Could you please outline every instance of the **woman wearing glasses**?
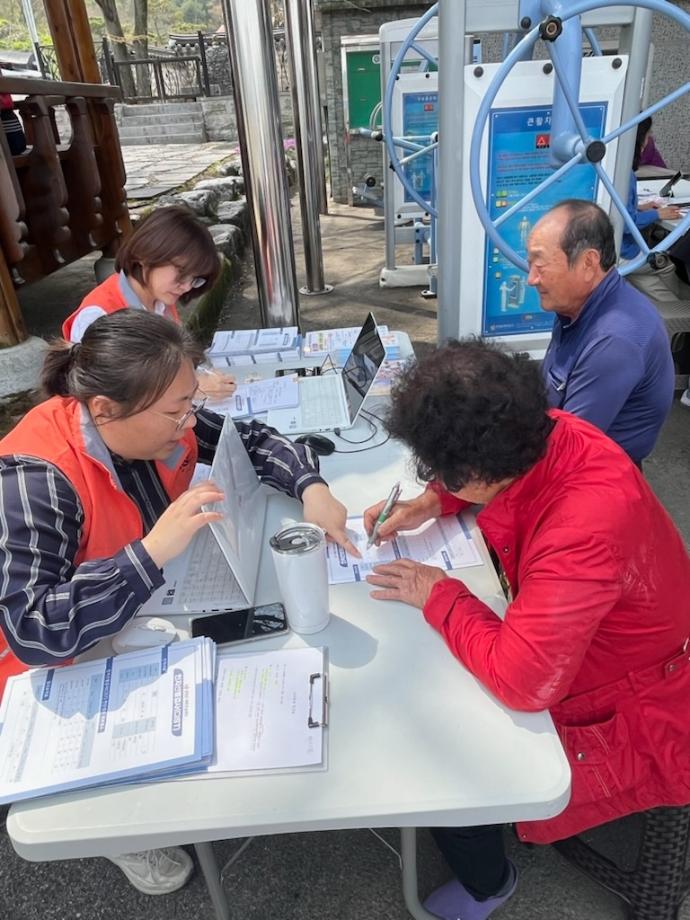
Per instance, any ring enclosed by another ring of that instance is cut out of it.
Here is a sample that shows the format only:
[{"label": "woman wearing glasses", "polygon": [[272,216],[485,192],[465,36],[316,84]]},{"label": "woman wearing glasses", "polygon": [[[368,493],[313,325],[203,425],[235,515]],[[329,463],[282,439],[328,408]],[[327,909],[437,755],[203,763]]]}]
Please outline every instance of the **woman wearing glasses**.
[{"label": "woman wearing glasses", "polygon": [[[80,305],[63,323],[62,334],[67,341],[80,342],[88,326],[99,317],[128,307],[160,314],[179,324],[177,305],[200,295],[213,287],[220,270],[219,257],[209,230],[185,207],[171,206],[155,210],[138,224],[135,230],[119,249],[115,263],[116,272],[85,296]],[[203,374],[203,389],[211,398],[225,398],[233,393],[236,385],[233,376],[215,372]]]},{"label": "woman wearing glasses", "polygon": [[[159,316],[138,310],[121,310],[92,322],[79,345],[60,340],[47,351],[42,383],[49,398],[30,411],[0,443],[0,680],[29,666],[61,664],[124,627],[163,580],[162,567],[185,549],[196,532],[219,515],[201,508],[223,498],[216,485],[207,481],[189,488],[196,461],[211,463],[224,420],[199,403],[195,369],[203,353],[187,331]],[[333,539],[354,553],[345,531],[346,508],[332,496],[318,469],[318,460],[309,447],[292,443],[257,421],[235,424],[260,479],[303,502],[305,519],[321,526]],[[192,869],[186,853],[175,849],[122,856],[113,860],[139,890],[152,894],[166,893],[184,885]]]}]

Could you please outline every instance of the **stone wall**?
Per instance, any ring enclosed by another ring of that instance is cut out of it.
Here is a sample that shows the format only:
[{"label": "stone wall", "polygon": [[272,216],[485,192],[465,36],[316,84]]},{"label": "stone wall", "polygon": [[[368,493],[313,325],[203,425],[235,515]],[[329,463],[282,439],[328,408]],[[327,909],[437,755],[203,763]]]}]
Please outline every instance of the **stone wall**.
[{"label": "stone wall", "polygon": [[[233,96],[201,98],[200,100],[208,141],[237,142],[237,133],[234,102]],[[280,93],[281,119],[284,139],[294,138],[294,131],[291,98],[290,93]]]},{"label": "stone wall", "polygon": [[341,65],[341,37],[360,34],[377,35],[380,26],[386,22],[421,16],[431,4],[401,0],[369,0],[356,4],[335,0],[317,0],[316,7],[320,14],[320,25],[325,63],[327,97],[328,101],[328,134],[331,174],[332,196],[337,202],[347,202],[350,194],[350,185],[360,183],[367,174],[374,175],[379,182],[383,179],[383,157],[381,145],[371,140],[355,136],[350,138],[350,160],[352,167],[351,182],[347,174],[347,161]]},{"label": "stone wall", "polygon": [[[690,79],[690,35],[665,16],[654,14],[653,20],[652,41],[654,45],[654,55],[649,99],[650,103],[661,98]],[[690,171],[690,94],[686,94],[682,98],[654,116],[653,131],[657,146],[668,165]],[[690,14],[690,0],[682,0],[671,4]]]}]

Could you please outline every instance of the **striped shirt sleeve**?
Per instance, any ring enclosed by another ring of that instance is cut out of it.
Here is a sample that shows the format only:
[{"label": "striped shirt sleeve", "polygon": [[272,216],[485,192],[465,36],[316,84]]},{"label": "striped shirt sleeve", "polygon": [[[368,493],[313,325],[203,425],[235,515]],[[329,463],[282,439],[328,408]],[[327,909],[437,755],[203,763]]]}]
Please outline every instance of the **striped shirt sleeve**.
[{"label": "striped shirt sleeve", "polygon": [[[303,492],[309,485],[326,482],[319,474],[318,459],[314,451],[306,445],[293,442],[265,424],[256,420],[248,422],[236,421],[235,424],[258,476],[266,483],[291,496],[301,499]],[[223,417],[207,410],[202,410],[197,417],[196,433],[199,450],[199,462],[212,463],[224,421]]]},{"label": "striped shirt sleeve", "polygon": [[85,650],[101,639],[121,630],[164,579],[139,541],[123,547],[114,557],[93,560],[75,565],[83,524],[83,511],[77,495],[68,480],[53,465],[28,457],[0,457],[0,624],[13,654],[29,665],[59,663]]}]

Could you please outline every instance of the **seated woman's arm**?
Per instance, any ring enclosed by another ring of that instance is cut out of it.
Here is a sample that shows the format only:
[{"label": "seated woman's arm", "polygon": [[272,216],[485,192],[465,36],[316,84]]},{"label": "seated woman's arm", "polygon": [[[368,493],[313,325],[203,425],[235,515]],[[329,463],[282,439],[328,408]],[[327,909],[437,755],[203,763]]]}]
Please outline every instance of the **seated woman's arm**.
[{"label": "seated woman's arm", "polygon": [[78,497],[69,481],[52,465],[32,458],[4,458],[0,462],[0,624],[12,652],[28,665],[61,663],[122,629],[163,580],[161,573],[138,540],[126,546],[114,556],[75,564],[82,533],[83,513]]},{"label": "seated woman's arm", "polygon": [[[236,421],[235,424],[258,476],[269,485],[293,497],[300,498],[307,487],[316,483],[326,484],[319,474],[318,460],[314,452],[306,445],[294,443],[263,423],[253,420],[248,422]],[[212,464],[224,420],[222,416],[205,409],[199,413],[195,431],[199,448],[199,462]]]},{"label": "seated woman's arm", "polygon": [[[355,556],[360,555],[350,538],[346,528],[347,508],[331,494],[326,481],[320,476],[317,456],[308,446],[295,443],[279,434],[276,430],[256,420],[248,422],[234,422],[258,476],[267,484],[303,502],[305,520],[318,525],[337,543]],[[223,417],[203,409],[197,416],[196,432],[200,462],[211,463],[213,458],[223,424]]]}]

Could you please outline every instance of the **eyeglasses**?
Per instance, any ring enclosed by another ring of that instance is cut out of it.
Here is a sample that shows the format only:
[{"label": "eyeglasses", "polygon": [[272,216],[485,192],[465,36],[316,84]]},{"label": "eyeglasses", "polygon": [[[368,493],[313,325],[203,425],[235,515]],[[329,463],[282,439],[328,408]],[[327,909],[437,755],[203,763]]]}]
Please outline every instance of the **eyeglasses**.
[{"label": "eyeglasses", "polygon": [[197,401],[192,401],[192,405],[183,415],[176,419],[169,414],[158,410],[151,409],[147,410],[161,416],[167,419],[175,424],[175,430],[178,431],[182,430],[188,420],[192,417],[197,417],[200,411],[204,408],[208,398],[206,394],[202,394],[202,398]]},{"label": "eyeglasses", "polygon": [[204,276],[195,276],[188,274],[184,275],[179,270],[176,275],[175,282],[177,286],[190,288],[193,289],[198,289],[207,283],[208,278]]}]

